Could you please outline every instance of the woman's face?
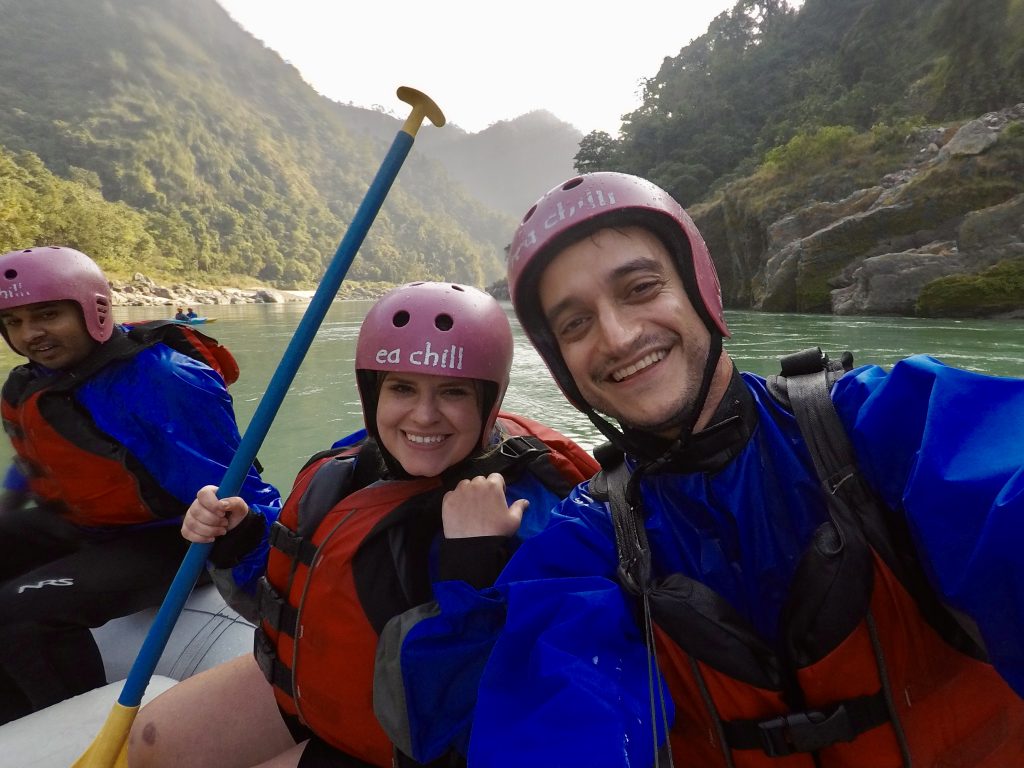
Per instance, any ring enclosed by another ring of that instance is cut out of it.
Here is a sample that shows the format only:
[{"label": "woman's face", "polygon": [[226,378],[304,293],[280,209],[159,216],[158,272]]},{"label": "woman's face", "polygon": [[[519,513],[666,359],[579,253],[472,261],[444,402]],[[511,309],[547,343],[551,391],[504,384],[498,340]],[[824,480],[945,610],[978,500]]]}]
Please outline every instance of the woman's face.
[{"label": "woman's face", "polygon": [[381,387],[377,407],[377,428],[382,445],[402,466],[409,475],[426,477],[435,476],[469,456],[477,447],[482,428],[481,406],[478,388],[472,380],[423,374],[401,373],[387,373]]}]

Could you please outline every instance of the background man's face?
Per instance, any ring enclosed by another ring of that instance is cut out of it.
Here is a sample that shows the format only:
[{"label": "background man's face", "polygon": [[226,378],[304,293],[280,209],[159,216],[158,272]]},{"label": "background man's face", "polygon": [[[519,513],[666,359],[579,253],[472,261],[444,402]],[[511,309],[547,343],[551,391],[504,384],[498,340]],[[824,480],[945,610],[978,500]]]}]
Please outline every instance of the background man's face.
[{"label": "background man's face", "polygon": [[13,349],[33,362],[51,369],[65,369],[80,363],[90,354],[97,344],[87,331],[78,303],[71,301],[56,301],[24,305],[3,311],[0,315],[7,336]]}]

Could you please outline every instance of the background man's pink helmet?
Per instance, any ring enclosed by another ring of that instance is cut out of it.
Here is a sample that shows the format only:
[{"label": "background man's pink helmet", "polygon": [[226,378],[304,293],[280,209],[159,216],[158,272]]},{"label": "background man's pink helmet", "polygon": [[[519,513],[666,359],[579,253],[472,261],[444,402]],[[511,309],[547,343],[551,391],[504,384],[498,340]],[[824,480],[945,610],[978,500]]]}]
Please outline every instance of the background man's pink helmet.
[{"label": "background man's pink helmet", "polygon": [[555,340],[547,326],[539,305],[538,286],[544,267],[562,250],[603,228],[640,226],[650,230],[662,240],[674,261],[694,307],[710,331],[726,337],[730,335],[724,317],[720,284],[706,245],[695,225],[683,209],[668,193],[645,179],[623,173],[600,172],[574,177],[550,190],[526,213],[515,233],[507,255],[508,286],[517,317],[569,400],[580,410],[589,410],[565,365]]},{"label": "background man's pink helmet", "polygon": [[367,429],[370,435],[377,437],[376,420],[379,374],[390,372],[416,373],[477,380],[493,386],[486,387],[481,442],[487,441],[509,382],[513,351],[513,338],[506,313],[492,296],[473,287],[449,283],[417,282],[395,288],[379,299],[369,311],[362,323],[357,343],[355,367]]},{"label": "background man's pink helmet", "polygon": [[66,300],[75,301],[80,306],[86,329],[93,339],[102,343],[109,339],[113,330],[113,321],[111,317],[111,293],[109,283],[96,263],[83,253],[67,247],[57,246],[45,246],[9,252],[0,256],[0,311],[36,303]]}]

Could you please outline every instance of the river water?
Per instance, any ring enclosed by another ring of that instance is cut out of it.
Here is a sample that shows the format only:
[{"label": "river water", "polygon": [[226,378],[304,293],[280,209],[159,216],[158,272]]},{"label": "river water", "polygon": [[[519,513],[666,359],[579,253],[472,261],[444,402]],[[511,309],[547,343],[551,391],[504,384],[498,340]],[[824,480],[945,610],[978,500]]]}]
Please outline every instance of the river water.
[{"label": "river water", "polygon": [[[1024,376],[1024,321],[931,320],[737,312],[725,315],[734,336],[724,346],[740,368],[767,376],[778,371],[778,357],[812,346],[820,346],[835,357],[845,349],[853,352],[856,364],[871,363],[887,366],[912,353],[927,353],[953,365],[995,375]],[[372,301],[335,301],[307,355],[259,454],[267,479],[286,492],[299,468],[309,456],[363,425],[352,366],[359,325]],[[242,377],[231,388],[240,427],[244,430],[305,309],[306,304],[248,304],[199,307],[216,322],[199,327],[229,347],[239,362]],[[568,405],[517,325],[510,307],[506,305],[515,333],[515,362],[505,408],[554,426],[588,449],[602,440],[588,420]],[[161,318],[160,307],[117,307],[114,317],[119,322]],[[5,370],[23,361],[5,346],[0,351],[0,366]],[[5,440],[0,445],[0,460],[8,460],[12,451]]]}]

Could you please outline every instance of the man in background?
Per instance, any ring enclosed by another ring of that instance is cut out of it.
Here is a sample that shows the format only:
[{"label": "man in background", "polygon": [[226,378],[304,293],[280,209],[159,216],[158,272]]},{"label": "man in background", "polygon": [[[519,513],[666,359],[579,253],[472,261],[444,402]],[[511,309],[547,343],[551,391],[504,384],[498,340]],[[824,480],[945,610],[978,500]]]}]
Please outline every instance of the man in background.
[{"label": "man in background", "polygon": [[[94,260],[72,248],[53,246],[14,251],[0,256],[0,331],[11,348],[28,360],[11,371],[2,391],[3,422],[16,456],[6,475],[0,513],[0,689],[0,722],[5,722],[106,683],[103,662],[88,628],[160,603],[177,570],[188,544],[180,535],[181,518],[200,486],[219,483],[240,441],[227,384],[238,376],[231,354],[213,340],[169,321],[130,327],[114,324],[109,283]],[[251,468],[241,494],[254,510],[250,534],[257,543],[278,513],[280,494]],[[265,550],[243,563],[226,563],[241,570],[258,567]]]}]

